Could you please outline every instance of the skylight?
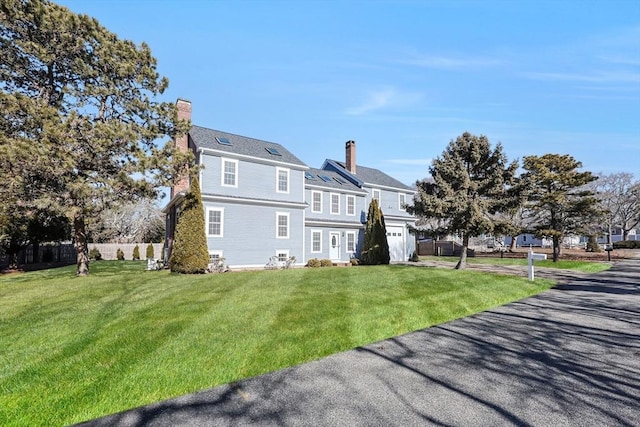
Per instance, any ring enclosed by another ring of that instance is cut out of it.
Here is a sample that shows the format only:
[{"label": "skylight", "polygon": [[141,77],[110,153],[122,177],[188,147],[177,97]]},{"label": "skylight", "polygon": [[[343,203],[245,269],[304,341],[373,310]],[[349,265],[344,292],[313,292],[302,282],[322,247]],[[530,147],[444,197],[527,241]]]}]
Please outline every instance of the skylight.
[{"label": "skylight", "polygon": [[278,150],[277,148],[273,147],[266,147],[266,149],[271,155],[280,156],[281,156],[281,154]]},{"label": "skylight", "polygon": [[329,176],[325,175],[319,175],[320,178],[325,182],[331,182],[331,178]]},{"label": "skylight", "polygon": [[309,180],[315,180],[315,176],[309,172],[305,172],[305,178]]},{"label": "skylight", "polygon": [[333,179],[340,184],[341,184],[341,185],[346,183],[346,181],[339,177],[334,177]]},{"label": "skylight", "polygon": [[228,138],[224,137],[216,137],[217,142],[222,145],[224,145],[231,146],[232,144],[230,140]]}]

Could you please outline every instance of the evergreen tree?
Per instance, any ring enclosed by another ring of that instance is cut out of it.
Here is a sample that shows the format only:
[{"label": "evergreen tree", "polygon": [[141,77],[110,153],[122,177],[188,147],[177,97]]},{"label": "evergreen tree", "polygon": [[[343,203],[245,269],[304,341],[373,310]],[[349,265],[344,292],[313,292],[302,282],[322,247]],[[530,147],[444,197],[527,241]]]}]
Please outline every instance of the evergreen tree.
[{"label": "evergreen tree", "polygon": [[69,9],[46,0],[3,0],[0,4],[0,159],[0,200],[12,200],[15,194],[26,209],[46,207],[54,214],[67,216],[73,227],[77,254],[77,276],[90,273],[85,222],[101,209],[147,197],[156,199],[162,186],[169,186],[183,173],[184,167],[193,158],[191,154],[179,152],[171,141],[159,148],[157,139],[186,132],[189,125],[178,120],[175,105],[154,100],[168,87],[168,80],[159,76],[156,70],[156,61],[147,45],[138,46],[129,41],[121,40],[90,17],[73,13]]},{"label": "evergreen tree", "polygon": [[430,170],[433,180],[425,180],[417,183],[418,192],[414,198],[414,205],[408,207],[407,211],[423,219],[438,219],[439,229],[434,233],[448,235],[461,235],[463,239],[463,246],[460,259],[455,268],[460,269],[466,267],[467,251],[470,237],[476,237],[493,231],[495,224],[492,214],[501,211],[505,211],[517,203],[517,198],[508,191],[509,187],[514,181],[514,175],[518,165],[516,161],[508,165],[500,143],[492,150],[488,138],[484,136],[479,137],[465,132],[454,141],[452,140],[441,156],[433,160]]},{"label": "evergreen tree", "polygon": [[170,271],[189,274],[202,273],[206,272],[209,261],[208,247],[205,232],[205,225],[204,210],[201,198],[200,187],[197,178],[193,178],[190,184],[190,188],[186,195],[179,214],[176,226],[173,246],[169,262]]},{"label": "evergreen tree", "polygon": [[154,249],[153,244],[149,243],[146,249],[146,257],[147,259],[151,259],[154,258]]},{"label": "evergreen tree", "polygon": [[533,214],[536,236],[540,238],[544,237],[551,238],[553,243],[553,261],[557,262],[561,255],[561,244],[564,237],[570,234],[579,233],[602,217],[602,211],[598,210],[597,200],[594,196],[594,192],[587,188],[587,185],[598,178],[590,172],[579,172],[577,169],[583,166],[570,155],[546,154],[542,156],[525,156],[523,160],[523,167],[525,171],[521,177],[527,187],[528,195],[526,209]]},{"label": "evergreen tree", "polygon": [[366,265],[390,264],[390,256],[388,243],[386,235],[386,228],[383,214],[378,204],[377,199],[373,199],[370,204],[368,212],[363,245],[360,258],[360,263]]},{"label": "evergreen tree", "polygon": [[134,260],[140,260],[140,253],[139,246],[136,244],[133,251],[132,258]]}]

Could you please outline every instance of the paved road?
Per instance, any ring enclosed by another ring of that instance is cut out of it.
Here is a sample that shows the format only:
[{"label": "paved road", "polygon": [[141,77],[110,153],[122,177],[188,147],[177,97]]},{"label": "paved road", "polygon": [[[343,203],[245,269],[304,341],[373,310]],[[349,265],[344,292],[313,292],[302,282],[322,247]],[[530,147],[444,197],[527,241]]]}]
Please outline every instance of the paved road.
[{"label": "paved road", "polygon": [[568,281],[540,295],[470,317],[345,352],[321,360],[92,421],[88,426],[206,426],[269,425],[297,426],[318,425],[341,426],[501,426],[640,426],[640,259],[617,263],[610,271]]}]

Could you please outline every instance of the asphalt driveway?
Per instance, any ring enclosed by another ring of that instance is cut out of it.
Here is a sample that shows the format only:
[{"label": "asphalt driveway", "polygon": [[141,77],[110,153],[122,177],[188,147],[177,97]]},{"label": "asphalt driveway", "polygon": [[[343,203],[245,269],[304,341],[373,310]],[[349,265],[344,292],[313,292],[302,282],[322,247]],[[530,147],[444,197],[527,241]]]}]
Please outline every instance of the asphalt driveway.
[{"label": "asphalt driveway", "polygon": [[87,426],[226,426],[249,425],[298,426],[317,425],[340,426],[488,426],[507,425],[530,426],[640,426],[640,259],[618,262],[610,271],[570,280],[542,294],[483,313],[359,348],[299,366],[124,412],[88,422]]}]

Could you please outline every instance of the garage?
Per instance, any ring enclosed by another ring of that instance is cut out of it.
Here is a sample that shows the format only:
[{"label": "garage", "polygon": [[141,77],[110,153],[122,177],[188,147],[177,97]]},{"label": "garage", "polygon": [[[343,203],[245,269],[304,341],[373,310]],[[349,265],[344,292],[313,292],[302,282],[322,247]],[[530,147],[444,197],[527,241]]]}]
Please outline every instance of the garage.
[{"label": "garage", "polygon": [[405,261],[407,257],[406,258],[405,251],[405,239],[406,239],[404,227],[396,226],[386,226],[387,234],[387,240],[389,247],[390,261]]}]

